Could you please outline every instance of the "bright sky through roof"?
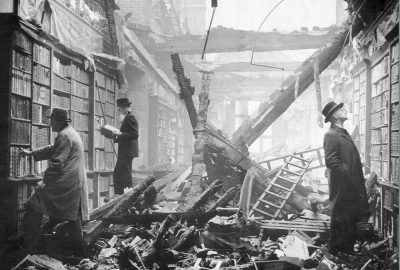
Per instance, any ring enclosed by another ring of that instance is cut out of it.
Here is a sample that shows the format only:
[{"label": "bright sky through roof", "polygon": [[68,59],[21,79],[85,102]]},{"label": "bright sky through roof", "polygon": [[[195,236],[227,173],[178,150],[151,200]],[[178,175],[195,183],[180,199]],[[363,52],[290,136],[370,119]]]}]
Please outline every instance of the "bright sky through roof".
[{"label": "bright sky through roof", "polygon": [[[268,18],[261,29],[263,32],[271,31],[275,28],[279,31],[289,31],[298,30],[305,25],[311,31],[313,26],[326,27],[336,23],[336,0],[284,0],[272,14]],[[214,16],[213,27],[220,25],[225,27],[243,30],[251,30],[256,31],[265,17],[280,0],[218,0],[218,6]],[[211,4],[211,0],[206,0],[207,12],[206,17],[207,27],[210,20],[212,11]]]}]

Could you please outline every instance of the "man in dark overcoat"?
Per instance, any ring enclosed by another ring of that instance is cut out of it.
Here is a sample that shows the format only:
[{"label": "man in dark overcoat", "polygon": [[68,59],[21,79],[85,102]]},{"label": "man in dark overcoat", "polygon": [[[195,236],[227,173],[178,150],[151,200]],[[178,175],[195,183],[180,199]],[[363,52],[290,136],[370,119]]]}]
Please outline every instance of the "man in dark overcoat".
[{"label": "man in dark overcoat", "polygon": [[63,225],[58,230],[62,230],[64,235],[70,235],[65,239],[61,239],[56,248],[63,250],[50,250],[50,252],[69,254],[73,254],[82,256],[84,247],[81,220],[89,220],[88,207],[88,192],[84,158],[84,148],[80,136],[73,127],[69,125],[68,111],[64,109],[54,108],[50,116],[50,124],[53,131],[58,132],[53,144],[31,151],[25,149],[21,149],[21,156],[32,156],[35,161],[48,160],[48,167],[44,174],[43,179],[39,184],[35,191],[25,204],[25,214],[22,222],[26,251],[30,253],[35,253],[40,236],[40,228],[43,214],[48,216],[49,220],[43,228],[43,233],[50,234],[55,230],[56,226]]},{"label": "man in dark overcoat", "polygon": [[138,157],[138,139],[139,135],[138,130],[138,123],[135,117],[131,112],[131,108],[130,107],[131,103],[128,98],[121,98],[117,100],[117,104],[122,122],[120,129],[120,133],[114,135],[114,142],[118,143],[118,152],[117,161],[115,166],[113,175],[114,181],[114,190],[115,194],[124,194],[124,188],[132,187],[132,162],[134,157]]},{"label": "man in dark overcoat", "polygon": [[329,245],[330,252],[335,253],[339,251],[346,252],[352,252],[355,241],[355,231],[357,222],[366,220],[369,216],[369,208],[361,162],[359,153],[349,133],[343,128],[343,124],[347,119],[347,112],[343,107],[343,103],[337,104],[331,100],[323,109],[322,113],[325,117],[325,124],[329,121],[331,125],[328,131],[325,133],[323,145],[325,153],[325,158],[326,166],[329,171],[329,188],[330,192],[329,197],[332,205],[331,226]]}]

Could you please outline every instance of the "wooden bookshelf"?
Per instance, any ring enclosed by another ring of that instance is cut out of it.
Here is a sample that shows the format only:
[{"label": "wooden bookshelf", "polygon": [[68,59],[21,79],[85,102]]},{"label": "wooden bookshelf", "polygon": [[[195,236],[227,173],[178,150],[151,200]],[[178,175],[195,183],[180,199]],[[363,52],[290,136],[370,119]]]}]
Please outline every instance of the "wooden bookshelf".
[{"label": "wooden bookshelf", "polygon": [[[36,149],[53,143],[56,135],[51,129],[48,116],[53,108],[63,108],[69,111],[72,125],[78,132],[83,142],[88,180],[88,184],[92,187],[89,196],[89,204],[92,208],[100,206],[104,202],[106,197],[114,196],[112,174],[116,161],[115,150],[111,141],[105,139],[98,130],[101,125],[108,123],[115,126],[116,102],[116,84],[115,70],[99,67],[97,73],[85,71],[83,63],[85,58],[80,58],[59,47],[50,40],[35,40],[21,30],[16,30],[12,35],[9,56],[9,91],[7,95],[9,111],[7,115],[9,126],[7,140],[7,170],[8,182],[12,188],[12,196],[17,204],[16,211],[8,214],[15,223],[18,231],[23,212],[23,204],[32,193],[34,184],[41,179],[44,172],[47,168],[47,161],[34,162],[32,158],[19,159],[20,148]],[[96,90],[94,77],[96,78],[103,93],[102,104],[104,111],[95,110],[96,98]],[[100,141],[104,141],[100,147],[93,147]]]}]

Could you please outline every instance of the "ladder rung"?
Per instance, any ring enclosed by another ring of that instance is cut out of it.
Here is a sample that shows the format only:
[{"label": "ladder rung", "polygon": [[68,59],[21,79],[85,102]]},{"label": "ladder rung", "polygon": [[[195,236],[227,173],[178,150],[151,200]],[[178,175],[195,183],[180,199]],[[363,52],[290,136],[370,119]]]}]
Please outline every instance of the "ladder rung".
[{"label": "ladder rung", "polygon": [[275,196],[284,200],[288,200],[287,199],[286,197],[283,197],[279,195],[269,191],[265,191],[265,193],[267,193],[271,195]]},{"label": "ladder rung", "polygon": [[273,183],[270,184],[272,185],[282,189],[289,191],[292,191],[292,189],[287,188],[283,186]]},{"label": "ladder rung", "polygon": [[283,176],[278,175],[277,178],[279,178],[292,183],[296,184],[299,183],[295,181],[295,180],[287,178]]},{"label": "ladder rung", "polygon": [[297,173],[284,168],[280,169],[283,171],[285,171],[292,174],[300,176],[302,176],[302,174]]},{"label": "ladder rung", "polygon": [[285,163],[293,166],[295,166],[304,170],[305,169],[307,168],[302,166],[301,165],[289,162],[287,162]]},{"label": "ladder rung", "polygon": [[272,206],[276,207],[280,209],[282,207],[275,204],[265,200],[261,199],[258,200],[266,204],[268,204]]},{"label": "ladder rung", "polygon": [[271,214],[270,214],[257,208],[254,208],[251,210],[259,212],[265,215],[269,216],[273,218],[276,216]]},{"label": "ladder rung", "polygon": [[291,155],[292,158],[295,158],[301,160],[305,162],[311,162],[307,159],[305,159],[295,155]]}]

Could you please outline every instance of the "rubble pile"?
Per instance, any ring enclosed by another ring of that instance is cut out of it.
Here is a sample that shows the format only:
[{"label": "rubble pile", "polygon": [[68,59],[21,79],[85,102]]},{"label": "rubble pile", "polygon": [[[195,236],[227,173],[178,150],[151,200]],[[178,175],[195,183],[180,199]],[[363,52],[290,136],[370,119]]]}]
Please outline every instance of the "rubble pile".
[{"label": "rubble pile", "polygon": [[250,269],[254,270],[271,269],[397,269],[398,263],[397,251],[392,248],[393,239],[383,239],[372,230],[369,223],[359,224],[359,239],[352,254],[330,254],[326,248],[328,233],[329,216],[319,213],[327,208],[324,201],[317,200],[316,211],[289,212],[284,214],[285,220],[269,220],[245,219],[239,210],[237,200],[240,189],[236,186],[224,191],[222,181],[216,180],[204,189],[203,193],[188,204],[176,203],[176,193],[184,193],[185,180],[189,174],[175,172],[156,181],[152,176],[132,190],[111,200],[91,213],[92,220],[85,226],[85,239],[88,244],[85,258],[81,258],[52,254],[52,250],[46,250],[46,255],[28,255],[14,269],[106,270],[119,269],[133,269],[137,270],[154,269],[202,269],[229,270]]}]

